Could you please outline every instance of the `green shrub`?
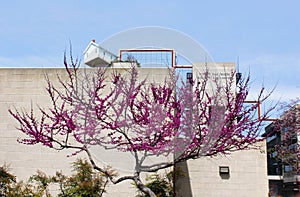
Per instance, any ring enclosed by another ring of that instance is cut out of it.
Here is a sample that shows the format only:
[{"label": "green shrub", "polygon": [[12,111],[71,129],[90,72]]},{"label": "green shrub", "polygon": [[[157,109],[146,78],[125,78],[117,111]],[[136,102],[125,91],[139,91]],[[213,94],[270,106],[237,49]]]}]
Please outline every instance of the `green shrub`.
[{"label": "green shrub", "polygon": [[56,172],[55,176],[47,176],[44,172],[38,171],[36,175],[31,176],[27,182],[22,181],[16,182],[15,176],[9,173],[7,166],[0,167],[0,197],[40,197],[44,196],[48,197],[52,197],[49,191],[49,186],[52,184],[59,184],[59,190],[58,197],[71,197],[75,196],[80,197],[96,197],[102,196],[108,183],[108,177],[100,173],[94,171],[91,165],[85,160],[79,159],[72,163],[72,168],[74,173],[70,176],[66,176],[61,172]]}]

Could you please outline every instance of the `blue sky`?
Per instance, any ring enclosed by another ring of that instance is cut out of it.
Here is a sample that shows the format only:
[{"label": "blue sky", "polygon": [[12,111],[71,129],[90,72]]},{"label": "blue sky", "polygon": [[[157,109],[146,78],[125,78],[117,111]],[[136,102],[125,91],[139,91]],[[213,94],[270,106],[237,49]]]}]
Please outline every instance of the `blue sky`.
[{"label": "blue sky", "polygon": [[170,0],[153,0],[149,1],[135,0],[122,1],[118,0],[104,1],[80,0],[54,0],[50,1],[19,0],[2,1],[0,9],[0,67],[56,67],[61,65],[64,51],[72,41],[73,53],[81,57],[83,51],[93,37],[97,42],[101,42],[112,35],[128,29],[145,26],[160,26],[178,30],[192,37],[208,50],[215,61],[223,61],[235,62],[239,59],[240,70],[246,74],[250,69],[253,89],[264,83],[267,89],[272,89],[276,84],[277,86],[272,98],[284,100],[300,96],[300,0],[253,0],[249,1],[233,0],[220,1],[214,0],[209,1],[195,0],[188,1]]}]

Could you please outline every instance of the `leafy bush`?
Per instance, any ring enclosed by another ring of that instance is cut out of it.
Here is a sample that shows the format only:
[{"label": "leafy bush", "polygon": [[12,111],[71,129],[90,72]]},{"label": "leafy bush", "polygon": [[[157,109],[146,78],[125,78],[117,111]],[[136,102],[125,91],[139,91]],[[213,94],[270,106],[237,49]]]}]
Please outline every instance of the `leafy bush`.
[{"label": "leafy bush", "polygon": [[[163,174],[154,173],[150,175],[147,175],[146,180],[145,186],[146,186],[154,192],[157,197],[173,197],[174,193],[174,176],[179,178],[185,176],[185,173],[180,169],[182,168],[177,168],[176,170],[172,170]],[[148,197],[150,196],[143,193],[140,191],[138,191],[139,193],[138,197]]]},{"label": "leafy bush", "polygon": [[73,171],[77,172],[70,177],[64,176],[61,172],[57,172],[56,175],[51,178],[51,181],[59,184],[60,188],[60,192],[58,196],[61,197],[69,197],[73,196],[90,197],[102,196],[108,183],[108,178],[98,172],[94,172],[92,166],[86,161],[80,159],[72,164]]},{"label": "leafy bush", "polygon": [[[108,178],[103,174],[94,171],[91,165],[85,160],[79,159],[72,163],[72,168],[75,173],[73,175],[69,176],[64,175],[62,172],[56,172],[56,176],[47,176],[44,172],[38,171],[36,175],[31,176],[27,182],[22,181],[16,182],[15,176],[9,173],[7,166],[0,167],[0,197],[40,197],[44,196],[48,197],[52,197],[49,191],[49,186],[52,184],[59,184],[59,190],[58,197],[71,197],[75,196],[84,197],[96,197],[102,196],[108,183]],[[113,171],[110,172],[113,174]]]}]

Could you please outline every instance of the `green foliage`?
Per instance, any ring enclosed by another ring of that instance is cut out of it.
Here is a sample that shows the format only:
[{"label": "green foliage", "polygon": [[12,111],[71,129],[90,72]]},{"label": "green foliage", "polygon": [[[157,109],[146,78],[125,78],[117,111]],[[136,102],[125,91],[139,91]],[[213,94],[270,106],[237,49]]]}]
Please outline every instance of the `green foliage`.
[{"label": "green foliage", "polygon": [[8,190],[10,185],[15,182],[15,178],[12,174],[8,173],[8,168],[5,164],[4,166],[0,167],[0,196],[5,196],[5,194]]},{"label": "green foliage", "polygon": [[45,188],[41,187],[38,185],[32,184],[31,181],[27,182],[26,183],[22,181],[16,182],[16,177],[8,172],[8,168],[5,164],[4,166],[0,167],[0,196],[3,197],[42,197],[44,193]]},{"label": "green foliage", "polygon": [[[146,180],[145,186],[152,190],[155,193],[157,197],[172,197],[174,192],[174,176],[176,177],[180,177],[185,176],[181,169],[177,169],[179,170],[173,170],[169,172],[162,174],[155,173],[150,175],[147,175]],[[145,194],[141,193],[143,192],[138,191],[139,193],[138,197],[149,197],[149,195]]]},{"label": "green foliage", "polygon": [[9,173],[6,166],[0,167],[0,197],[52,197],[49,191],[49,186],[52,184],[59,184],[59,190],[58,197],[71,197],[75,196],[80,197],[96,197],[102,196],[108,183],[108,177],[100,173],[94,171],[91,165],[85,160],[80,159],[72,163],[72,167],[74,174],[70,176],[67,176],[57,171],[55,176],[47,176],[44,172],[38,171],[36,175],[31,176],[27,182],[20,181],[16,182],[15,176]]},{"label": "green foliage", "polygon": [[[11,184],[8,187],[8,189],[3,196],[8,197],[40,197],[44,196],[44,190],[41,190],[41,188],[35,185],[28,182],[29,183],[26,183],[22,181]],[[47,195],[45,195],[48,197],[51,197]]]},{"label": "green foliage", "polygon": [[69,177],[66,176],[59,172],[57,172],[55,176],[51,178],[51,181],[59,184],[61,193],[57,196],[62,197],[68,197],[75,196],[88,197],[101,196],[105,192],[105,188],[108,182],[108,178],[98,172],[94,172],[92,166],[86,161],[80,159],[73,163],[72,168],[76,173]]},{"label": "green foliage", "polygon": [[[153,191],[156,195],[156,196],[161,197],[168,197],[173,196],[173,186],[166,177],[163,177],[156,173],[156,174],[151,175],[146,178],[146,181],[148,181],[145,185]],[[146,196],[148,197],[148,195],[143,195],[146,197]]]}]

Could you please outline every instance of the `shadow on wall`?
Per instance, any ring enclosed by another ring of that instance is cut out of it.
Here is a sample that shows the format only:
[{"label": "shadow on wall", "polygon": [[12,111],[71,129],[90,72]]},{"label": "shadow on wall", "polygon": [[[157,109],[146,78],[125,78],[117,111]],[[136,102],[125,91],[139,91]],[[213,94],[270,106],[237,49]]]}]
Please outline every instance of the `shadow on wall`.
[{"label": "shadow on wall", "polygon": [[[173,196],[180,197],[192,197],[192,192],[191,188],[189,172],[187,162],[179,162],[181,163],[177,163],[174,168],[176,173],[174,174],[175,184],[175,195]],[[230,170],[229,166],[219,166],[219,174],[222,180],[229,180],[230,178]]]},{"label": "shadow on wall", "polygon": [[181,172],[179,173],[174,173],[175,185],[175,195],[173,196],[180,197],[192,197],[192,193],[191,189],[189,172],[187,162],[185,161],[186,162],[182,162],[175,164],[174,169],[175,167],[175,172]]}]

